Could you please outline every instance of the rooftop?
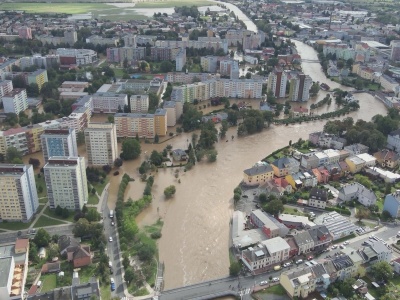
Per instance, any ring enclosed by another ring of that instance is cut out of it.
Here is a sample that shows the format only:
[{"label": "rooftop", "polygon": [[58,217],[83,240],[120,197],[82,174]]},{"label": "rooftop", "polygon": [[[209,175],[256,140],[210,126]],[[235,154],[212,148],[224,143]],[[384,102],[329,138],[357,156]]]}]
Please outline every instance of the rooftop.
[{"label": "rooftop", "polygon": [[11,267],[14,262],[12,257],[1,257],[0,260],[0,288],[7,287],[9,277],[9,273],[12,268],[13,267]]}]

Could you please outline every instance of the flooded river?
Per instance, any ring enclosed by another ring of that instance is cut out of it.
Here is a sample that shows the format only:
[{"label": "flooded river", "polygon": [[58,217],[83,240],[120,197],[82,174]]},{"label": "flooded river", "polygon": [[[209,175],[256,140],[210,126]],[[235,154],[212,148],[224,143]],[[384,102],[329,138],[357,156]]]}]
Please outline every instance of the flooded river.
[{"label": "flooded river", "polygon": [[[242,172],[278,148],[288,145],[289,140],[296,141],[300,138],[306,139],[309,133],[323,128],[324,121],[313,122],[284,126],[272,126],[259,134],[238,138],[236,134],[236,128],[232,128],[228,131],[229,143],[224,140],[217,143],[218,158],[216,162],[211,164],[202,162],[186,173],[181,168],[176,179],[174,169],[161,169],[155,174],[155,182],[153,190],[153,203],[137,217],[138,224],[142,226],[154,223],[160,217],[164,220],[164,225],[159,243],[159,259],[165,263],[165,288],[168,289],[228,275],[229,261],[228,251],[229,243],[229,225],[233,208],[232,202],[233,190],[242,179]],[[142,143],[142,154],[138,160],[123,163],[119,176],[112,176],[110,188],[109,206],[114,207],[119,183],[124,171],[137,180],[129,184],[126,196],[137,200],[142,194],[145,185],[139,180],[138,167],[154,149],[161,151],[169,143],[175,148],[186,149],[191,139],[191,133],[180,135],[164,143],[156,145]],[[359,111],[349,114],[355,119],[370,120],[374,115],[387,113],[384,105],[368,94],[357,94],[361,107]],[[303,63],[302,66],[305,73],[310,75],[316,81],[325,82],[332,87],[342,87],[328,80],[317,63]],[[302,57],[312,60],[317,59],[315,51],[310,47],[300,42],[295,42],[299,53]],[[164,188],[172,184],[176,185],[176,194],[172,199],[166,200],[163,194]],[[318,98],[300,105],[306,106],[324,97],[325,92],[321,92]],[[320,108],[319,114],[325,110],[335,110],[334,103],[328,107]],[[107,120],[104,116],[96,116],[92,121]],[[86,155],[81,147],[80,155]],[[40,157],[42,153],[34,155]],[[257,101],[252,100],[256,105]]]}]

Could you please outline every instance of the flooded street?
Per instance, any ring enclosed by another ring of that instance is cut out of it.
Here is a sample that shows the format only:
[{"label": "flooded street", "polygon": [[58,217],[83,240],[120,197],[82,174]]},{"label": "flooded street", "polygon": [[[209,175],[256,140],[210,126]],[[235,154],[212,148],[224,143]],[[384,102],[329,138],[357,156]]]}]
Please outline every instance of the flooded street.
[{"label": "flooded street", "polygon": [[[140,227],[156,222],[160,216],[164,222],[161,239],[159,241],[159,258],[165,265],[165,289],[172,288],[226,276],[229,271],[229,228],[233,207],[233,189],[242,181],[242,172],[278,148],[288,145],[289,140],[296,141],[300,138],[307,139],[310,132],[322,130],[325,120],[285,126],[272,126],[259,134],[238,138],[236,134],[237,128],[230,128],[225,139],[216,144],[218,155],[217,161],[211,164],[203,162],[196,164],[189,172],[184,172],[183,168],[160,169],[154,174],[155,178],[153,189],[153,203],[136,218]],[[126,199],[130,197],[135,200],[141,197],[145,185],[139,179],[138,167],[154,149],[161,152],[169,143],[175,148],[186,149],[193,133],[179,135],[166,142],[155,145],[142,143],[142,152],[140,158],[124,163],[120,170],[120,175],[110,177],[110,193],[108,204],[110,208],[114,208],[120,179],[125,172],[136,180],[128,184]],[[374,115],[387,113],[384,105],[369,94],[355,94],[360,103],[361,109],[348,115],[356,119],[370,120]],[[332,88],[338,87],[345,88],[328,80],[323,73],[318,63],[302,63],[304,73],[309,75],[316,81],[325,82]],[[299,53],[304,59],[317,60],[316,52],[310,47],[300,42],[295,41]],[[166,200],[163,194],[164,188],[172,184],[176,185],[176,193],[173,198]],[[321,91],[316,98],[306,103],[297,103],[292,105],[301,105],[307,107],[312,103],[325,97],[326,92]],[[336,109],[333,100],[331,105],[319,108],[318,114]],[[92,117],[92,122],[107,121],[107,115]],[[251,104],[255,109],[260,101],[251,99]],[[42,153],[31,155],[40,158],[43,163]],[[85,155],[84,145],[79,152],[81,156]],[[175,178],[175,170],[179,170],[178,178]],[[217,109],[209,107],[203,111]],[[230,4],[224,3],[232,10]],[[176,130],[168,128],[168,132]],[[29,155],[24,160],[29,160]]]}]

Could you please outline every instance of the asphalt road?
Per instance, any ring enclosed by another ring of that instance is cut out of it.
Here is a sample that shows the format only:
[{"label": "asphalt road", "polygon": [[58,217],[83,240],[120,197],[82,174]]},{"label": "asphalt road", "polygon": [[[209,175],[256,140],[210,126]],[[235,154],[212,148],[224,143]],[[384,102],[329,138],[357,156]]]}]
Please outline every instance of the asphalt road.
[{"label": "asphalt road", "polygon": [[[124,289],[124,283],[122,275],[122,261],[120,255],[119,246],[119,242],[117,234],[117,228],[116,224],[113,227],[111,224],[112,221],[116,222],[115,213],[114,216],[114,220],[110,219],[109,214],[110,210],[107,205],[108,191],[109,190],[105,190],[103,194],[104,198],[103,201],[102,210],[104,233],[108,243],[107,248],[107,253],[112,264],[113,274],[110,274],[110,277],[114,278],[115,284],[115,291],[112,291],[112,297],[121,297],[121,298],[125,296]],[[112,237],[113,242],[109,242],[109,237]]]},{"label": "asphalt road", "polygon": [[[250,295],[255,288],[260,289],[259,283],[265,280],[269,282],[271,277],[279,277],[281,273],[288,269],[283,269],[279,271],[275,271],[253,276],[252,275],[243,277],[229,277],[201,283],[180,288],[163,291],[159,297],[160,300],[196,299],[208,299],[219,296],[233,294],[241,297],[241,299],[251,299]],[[368,240],[371,234],[381,238],[392,243],[397,240],[396,235],[399,230],[399,227],[389,225],[383,227],[376,231],[361,236],[357,236],[349,241],[349,245],[345,246],[356,249],[360,248],[362,243],[366,240]],[[341,251],[339,248],[325,253],[316,258],[317,260]],[[399,256],[397,253],[393,252],[392,260]],[[263,287],[268,287],[268,285]]]},{"label": "asphalt road", "polygon": [[[57,234],[58,235],[70,235],[72,234],[72,230],[74,226],[73,224],[69,224],[67,225],[59,225],[48,227],[44,227],[45,230],[51,235]],[[18,236],[18,230],[11,232],[6,232],[0,233],[0,243],[3,244],[7,244],[15,242]],[[28,233],[28,229],[24,230],[21,230],[21,237],[29,236]]]}]

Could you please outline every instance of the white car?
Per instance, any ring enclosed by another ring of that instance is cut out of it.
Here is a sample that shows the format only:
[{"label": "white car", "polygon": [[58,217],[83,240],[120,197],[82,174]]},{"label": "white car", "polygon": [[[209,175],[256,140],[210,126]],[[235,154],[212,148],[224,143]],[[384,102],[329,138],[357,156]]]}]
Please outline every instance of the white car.
[{"label": "white car", "polygon": [[346,248],[345,245],[340,245],[340,249],[345,249]]},{"label": "white car", "polygon": [[348,245],[349,243],[350,242],[346,241],[342,244],[344,245]]},{"label": "white car", "polygon": [[337,245],[333,245],[331,248],[332,250],[337,248],[338,246]]},{"label": "white car", "polygon": [[111,226],[114,226],[116,224],[113,222],[111,222]]},{"label": "white car", "polygon": [[109,237],[109,242],[113,242],[113,238],[111,237]]},{"label": "white car", "polygon": [[266,285],[269,283],[266,281],[261,281],[259,285],[261,286]]},{"label": "white car", "polygon": [[274,277],[273,279],[272,277],[272,282],[279,282],[279,278],[278,277]]},{"label": "white car", "polygon": [[290,263],[287,263],[283,264],[283,267],[288,267],[292,264]]}]

